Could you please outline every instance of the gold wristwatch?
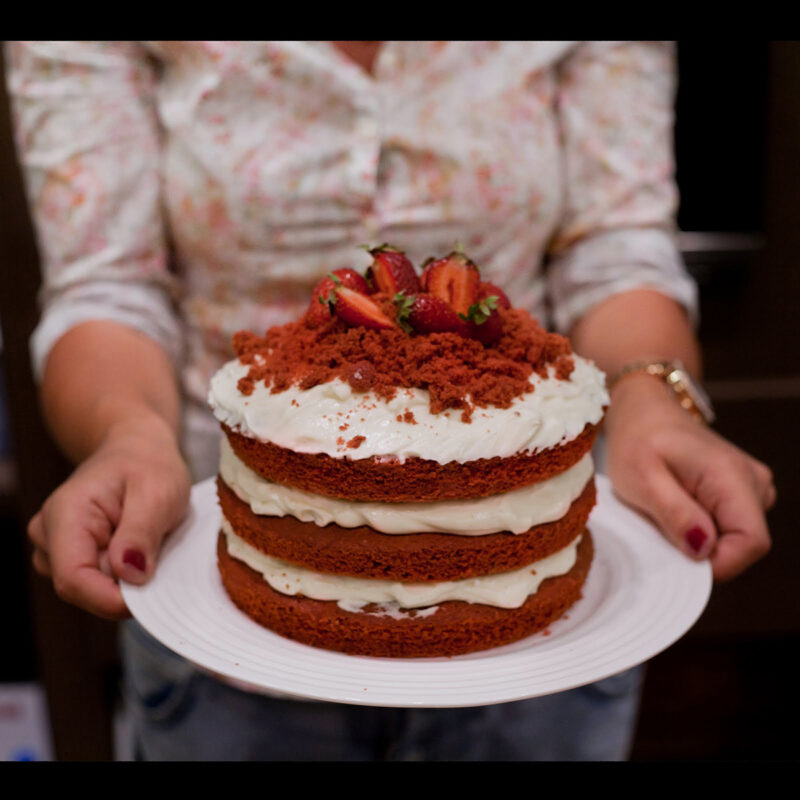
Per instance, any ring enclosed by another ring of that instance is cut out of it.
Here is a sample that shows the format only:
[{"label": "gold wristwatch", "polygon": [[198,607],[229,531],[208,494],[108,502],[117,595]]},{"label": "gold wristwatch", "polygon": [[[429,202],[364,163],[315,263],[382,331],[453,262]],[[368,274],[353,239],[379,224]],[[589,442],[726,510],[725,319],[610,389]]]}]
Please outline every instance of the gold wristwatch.
[{"label": "gold wristwatch", "polygon": [[694,380],[680,361],[640,361],[629,364],[618,371],[609,381],[609,392],[622,378],[635,373],[644,372],[662,380],[673,392],[681,406],[700,421],[709,424],[713,423],[715,416],[709,397],[698,382]]}]

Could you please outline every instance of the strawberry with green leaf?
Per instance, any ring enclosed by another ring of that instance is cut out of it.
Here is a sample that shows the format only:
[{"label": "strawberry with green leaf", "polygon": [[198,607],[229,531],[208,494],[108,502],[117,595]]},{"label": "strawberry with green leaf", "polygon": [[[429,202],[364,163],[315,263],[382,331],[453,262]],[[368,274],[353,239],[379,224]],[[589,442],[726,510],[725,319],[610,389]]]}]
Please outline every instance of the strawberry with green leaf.
[{"label": "strawberry with green leaf", "polygon": [[503,323],[497,308],[510,308],[511,304],[504,292],[494,285],[488,282],[481,282],[478,288],[476,301],[462,318],[469,327],[471,337],[477,339],[487,346],[495,344],[501,337],[503,333]]},{"label": "strawberry with green leaf", "polygon": [[494,296],[497,298],[497,306],[506,309],[511,309],[511,302],[503,290],[495,284],[487,281],[480,281],[477,294],[478,299]]},{"label": "strawberry with green leaf", "polygon": [[333,293],[337,286],[342,286],[367,295],[370,289],[364,277],[353,269],[347,268],[340,268],[330,273],[320,280],[314,287],[310,304],[306,314],[306,322],[308,326],[313,328],[321,326],[332,318],[332,308],[336,298]]},{"label": "strawberry with green leaf", "polygon": [[446,301],[430,293],[421,293],[414,295],[407,295],[402,292],[395,295],[394,300],[398,308],[397,321],[408,333],[415,332],[419,333],[454,332],[466,337],[470,335],[469,326]]}]

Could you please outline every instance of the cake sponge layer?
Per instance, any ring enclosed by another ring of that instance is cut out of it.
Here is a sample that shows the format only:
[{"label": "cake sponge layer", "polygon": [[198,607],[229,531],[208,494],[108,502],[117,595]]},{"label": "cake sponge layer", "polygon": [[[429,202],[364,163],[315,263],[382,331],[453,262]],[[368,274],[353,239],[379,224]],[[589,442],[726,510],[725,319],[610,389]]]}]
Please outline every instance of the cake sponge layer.
[{"label": "cake sponge layer", "polygon": [[446,499],[460,499],[484,497],[509,491],[550,478],[574,465],[591,449],[598,432],[598,426],[589,423],[578,436],[556,447],[534,453],[526,452],[503,458],[478,459],[473,461],[444,463],[418,458],[409,458],[403,461],[393,457],[349,458],[336,458],[320,453],[300,453],[242,435],[223,425],[223,429],[236,456],[253,471],[267,480],[327,496],[356,501],[403,502],[428,502]]},{"label": "cake sponge layer", "polygon": [[458,655],[508,644],[544,629],[579,599],[593,556],[593,544],[587,529],[578,547],[576,564],[566,575],[546,579],[520,608],[506,609],[459,601],[444,602],[431,608],[402,612],[369,605],[356,612],[343,610],[337,603],[281,594],[270,587],[257,572],[228,554],[224,534],[220,533],[217,550],[219,567],[224,587],[237,607],[262,625],[285,637],[313,646],[358,655],[385,657],[437,657]]},{"label": "cake sponge layer", "polygon": [[546,557],[566,546],[583,530],[596,500],[596,490],[593,478],[561,519],[533,527],[527,533],[515,534],[506,532],[468,537],[444,533],[382,534],[368,527],[344,528],[332,523],[323,527],[289,517],[258,516],[222,480],[217,479],[218,497],[223,514],[235,533],[249,544],[267,555],[320,572],[353,576],[405,581],[432,581],[455,580],[509,571]]}]

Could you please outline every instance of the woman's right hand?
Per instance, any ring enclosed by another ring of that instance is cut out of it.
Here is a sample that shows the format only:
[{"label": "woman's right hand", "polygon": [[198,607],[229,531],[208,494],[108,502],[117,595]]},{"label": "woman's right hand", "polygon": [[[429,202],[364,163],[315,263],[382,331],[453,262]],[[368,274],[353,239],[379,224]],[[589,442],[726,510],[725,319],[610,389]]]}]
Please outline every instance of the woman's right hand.
[{"label": "woman's right hand", "polygon": [[46,501],[29,523],[28,534],[34,546],[33,563],[37,573],[52,578],[56,593],[64,600],[103,618],[120,619],[130,616],[117,582],[121,579],[134,584],[143,584],[152,576],[158,552],[165,536],[181,521],[188,507],[191,480],[172,429],[156,415],[144,415],[138,419],[120,422],[109,428],[100,445]]}]

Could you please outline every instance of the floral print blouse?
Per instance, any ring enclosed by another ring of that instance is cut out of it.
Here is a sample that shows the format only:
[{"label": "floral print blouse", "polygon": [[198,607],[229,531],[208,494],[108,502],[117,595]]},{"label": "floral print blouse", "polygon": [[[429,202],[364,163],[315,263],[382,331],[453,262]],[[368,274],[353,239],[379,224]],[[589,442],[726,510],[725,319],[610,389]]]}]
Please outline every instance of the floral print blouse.
[{"label": "floral print blouse", "polygon": [[370,75],[329,42],[7,42],[5,52],[17,145],[39,241],[43,275],[41,320],[33,336],[32,353],[38,375],[53,343],[70,327],[88,319],[114,319],[160,341],[178,368],[186,402],[185,447],[198,479],[216,472],[218,430],[205,405],[209,377],[229,357],[231,334],[245,328],[260,332],[299,316],[308,305],[312,286],[323,274],[343,266],[365,267],[370,259],[360,245],[387,242],[404,249],[416,264],[461,244],[487,277],[546,324],[565,332],[593,305],[616,292],[646,286],[667,293],[695,314],[697,295],[676,247],[674,220],[677,202],[672,153],[674,46],[657,42],[386,42]]}]

